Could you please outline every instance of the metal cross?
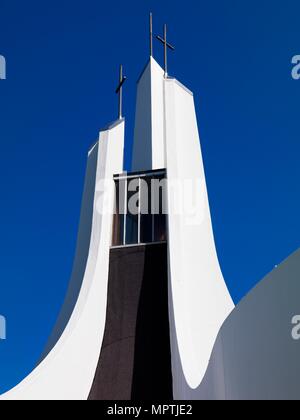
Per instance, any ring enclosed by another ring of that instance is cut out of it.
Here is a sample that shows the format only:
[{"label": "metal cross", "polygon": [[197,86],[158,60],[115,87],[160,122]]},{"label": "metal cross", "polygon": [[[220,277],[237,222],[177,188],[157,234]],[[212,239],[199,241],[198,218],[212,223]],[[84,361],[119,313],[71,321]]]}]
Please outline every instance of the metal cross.
[{"label": "metal cross", "polygon": [[154,14],[150,13],[150,57],[153,57],[153,15]]},{"label": "metal cross", "polygon": [[122,119],[123,117],[122,112],[123,114],[123,86],[125,82],[128,79],[124,76],[123,75],[123,67],[121,64],[120,68],[119,83],[119,84],[116,90],[116,94],[120,95],[119,96],[119,119]]},{"label": "metal cross", "polygon": [[168,75],[168,56],[167,51],[168,53],[168,48],[174,51],[175,49],[171,44],[167,42],[167,26],[165,23],[164,28],[164,40],[162,37],[158,36],[156,37],[160,42],[164,44],[164,61],[165,73],[165,77],[169,76]]}]

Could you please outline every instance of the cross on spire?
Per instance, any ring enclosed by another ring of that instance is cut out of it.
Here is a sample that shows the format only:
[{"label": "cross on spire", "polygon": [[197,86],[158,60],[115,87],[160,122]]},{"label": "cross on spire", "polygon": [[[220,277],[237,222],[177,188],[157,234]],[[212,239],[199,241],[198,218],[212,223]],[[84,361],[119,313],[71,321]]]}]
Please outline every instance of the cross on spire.
[{"label": "cross on spire", "polygon": [[149,27],[150,31],[150,57],[153,57],[153,15],[154,14],[150,13],[150,29]]},{"label": "cross on spire", "polygon": [[124,76],[123,75],[123,67],[124,66],[120,65],[119,82],[119,84],[116,90],[116,94],[120,95],[119,96],[119,119],[122,119],[123,117],[122,112],[123,114],[123,86],[125,82],[128,79]]},{"label": "cross on spire", "polygon": [[163,38],[160,36],[155,37],[164,45],[164,59],[165,77],[169,76],[168,75],[168,48],[172,50],[173,52],[175,49],[167,40],[167,26],[165,23],[164,28],[164,38]]}]

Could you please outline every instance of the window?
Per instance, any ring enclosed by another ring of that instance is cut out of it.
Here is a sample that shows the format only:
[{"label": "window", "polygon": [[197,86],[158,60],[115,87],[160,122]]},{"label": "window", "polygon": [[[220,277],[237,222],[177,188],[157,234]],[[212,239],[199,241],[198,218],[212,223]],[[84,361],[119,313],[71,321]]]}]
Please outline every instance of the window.
[{"label": "window", "polygon": [[134,174],[115,176],[116,190],[116,203],[113,232],[113,246],[121,246],[160,242],[166,241],[166,206],[165,202],[166,192],[166,182],[165,171],[154,171],[141,174]]}]

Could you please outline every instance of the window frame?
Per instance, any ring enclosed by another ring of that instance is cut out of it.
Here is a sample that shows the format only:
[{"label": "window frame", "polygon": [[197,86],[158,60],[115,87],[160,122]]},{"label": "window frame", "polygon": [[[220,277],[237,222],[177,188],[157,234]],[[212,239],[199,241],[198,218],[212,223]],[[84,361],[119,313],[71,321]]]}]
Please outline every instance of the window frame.
[{"label": "window frame", "polygon": [[[141,210],[142,206],[141,200],[142,190],[141,192],[141,179],[150,180],[150,187],[152,186],[151,181],[156,178],[159,177],[167,178],[167,172],[164,168],[159,170],[129,173],[125,173],[114,176],[114,181],[116,186],[115,191],[119,190],[119,194],[116,194],[115,199],[115,211],[113,221],[113,231],[111,248],[114,248],[138,246],[157,243],[163,243],[167,241],[155,241],[155,225],[156,215],[151,212],[151,220],[152,242],[141,242],[141,230],[142,214]],[[134,179],[138,179],[138,212],[137,243],[127,243],[128,206],[128,182]],[[124,182],[124,198],[123,207],[124,211],[122,215],[120,212],[121,204],[119,200],[121,195],[120,192],[121,188],[120,189],[121,182]],[[115,230],[116,226],[115,225],[117,218],[117,211],[119,211],[118,218],[119,216],[118,223],[122,226],[123,224],[123,239],[121,234],[116,234]],[[118,244],[114,243],[115,237],[119,237],[122,243]],[[148,205],[152,210],[152,201]],[[119,187],[117,189],[117,183],[119,183]],[[166,221],[166,230],[167,228],[167,219]]]}]

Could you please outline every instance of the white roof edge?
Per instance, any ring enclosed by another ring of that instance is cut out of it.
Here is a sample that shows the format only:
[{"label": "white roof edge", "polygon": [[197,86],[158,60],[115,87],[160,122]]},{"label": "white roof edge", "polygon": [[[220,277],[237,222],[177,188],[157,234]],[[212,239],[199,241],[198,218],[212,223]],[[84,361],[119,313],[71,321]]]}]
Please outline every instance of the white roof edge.
[{"label": "white roof edge", "polygon": [[[100,128],[100,133],[108,131],[116,127],[120,124],[124,122],[125,122],[125,118],[124,118],[116,120],[112,123],[101,129]],[[90,148],[88,152],[88,156],[89,155],[93,152],[94,148],[98,145],[99,141],[98,139]]]},{"label": "white roof edge", "polygon": [[182,88],[189,94],[192,96],[194,96],[194,93],[179,81],[175,78],[168,77],[166,80],[167,81],[172,81],[174,82]]},{"label": "white roof edge", "polygon": [[120,124],[124,122],[125,122],[125,118],[121,118],[121,119],[116,120],[113,122],[104,127],[105,128],[100,129],[100,133],[108,131],[114,128]]},{"label": "white roof edge", "polygon": [[144,67],[137,81],[137,83],[138,85],[143,76],[145,72],[149,65],[150,63],[155,64],[160,68],[162,73],[164,72],[159,63],[152,57],[150,57]]},{"label": "white roof edge", "polygon": [[99,139],[95,144],[91,146],[88,152],[88,156],[92,155],[91,154],[98,145],[99,141]]}]

